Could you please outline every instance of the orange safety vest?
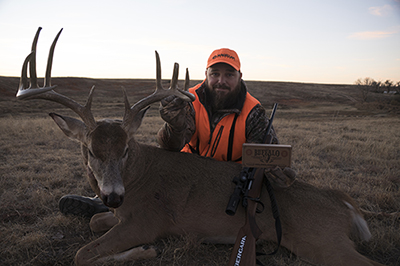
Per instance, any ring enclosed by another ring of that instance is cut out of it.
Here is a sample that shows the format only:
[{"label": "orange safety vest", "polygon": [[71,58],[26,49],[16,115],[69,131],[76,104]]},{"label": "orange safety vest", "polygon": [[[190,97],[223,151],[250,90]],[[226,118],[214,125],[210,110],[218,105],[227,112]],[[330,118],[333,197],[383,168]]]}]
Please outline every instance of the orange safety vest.
[{"label": "orange safety vest", "polygon": [[[242,144],[246,142],[246,132],[245,128],[248,115],[253,108],[260,102],[247,92],[244,104],[240,114],[232,113],[222,118],[215,127],[214,131],[211,134],[209,117],[206,109],[200,101],[197,94],[196,100],[192,102],[195,112],[196,131],[191,138],[190,142],[183,147],[182,152],[196,153],[202,156],[211,157],[221,161],[233,161],[241,163],[242,153]],[[203,84],[201,83],[192,88],[188,91],[196,95],[196,90]]]}]

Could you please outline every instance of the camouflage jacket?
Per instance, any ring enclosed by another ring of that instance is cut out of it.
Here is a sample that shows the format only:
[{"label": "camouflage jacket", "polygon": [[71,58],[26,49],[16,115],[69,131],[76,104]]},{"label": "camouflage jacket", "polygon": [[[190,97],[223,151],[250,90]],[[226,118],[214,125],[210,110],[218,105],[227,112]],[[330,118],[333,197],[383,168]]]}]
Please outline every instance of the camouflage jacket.
[{"label": "camouflage jacket", "polygon": [[[177,113],[173,115],[179,116],[179,119],[184,119],[184,125],[181,129],[177,130],[172,127],[167,123],[165,123],[158,133],[157,140],[161,148],[168,149],[166,150],[180,151],[186,143],[188,143],[196,129],[195,126],[195,112],[191,103],[187,103],[178,110],[170,110]],[[269,121],[264,108],[259,104],[254,107],[250,112],[246,120],[246,143],[262,143],[264,138]],[[208,112],[211,130],[213,130],[215,127],[223,117],[232,113],[240,113],[247,91],[247,87],[243,80],[242,82],[241,91],[237,100],[229,109],[222,110],[212,113],[211,108],[207,103],[207,96],[205,92],[205,87],[204,83],[198,88],[196,97],[198,97]],[[271,128],[272,143],[278,144],[279,142],[273,127]]]}]

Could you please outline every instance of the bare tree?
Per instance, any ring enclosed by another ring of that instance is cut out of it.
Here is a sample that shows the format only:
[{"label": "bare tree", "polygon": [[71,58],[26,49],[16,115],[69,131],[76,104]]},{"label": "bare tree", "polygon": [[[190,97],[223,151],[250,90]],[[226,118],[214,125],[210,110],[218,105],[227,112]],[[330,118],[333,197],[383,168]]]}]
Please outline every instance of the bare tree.
[{"label": "bare tree", "polygon": [[400,81],[397,81],[399,82],[395,83],[393,87],[394,89],[397,93],[398,94],[400,94]]},{"label": "bare tree", "polygon": [[362,103],[366,102],[369,95],[372,90],[372,86],[373,82],[376,82],[372,79],[370,78],[363,78],[365,79],[358,78],[355,83],[357,86],[361,94],[361,101]]},{"label": "bare tree", "polygon": [[393,81],[389,80],[386,80],[382,85],[388,90],[386,91],[390,91],[393,86],[394,88],[394,84],[395,85]]}]

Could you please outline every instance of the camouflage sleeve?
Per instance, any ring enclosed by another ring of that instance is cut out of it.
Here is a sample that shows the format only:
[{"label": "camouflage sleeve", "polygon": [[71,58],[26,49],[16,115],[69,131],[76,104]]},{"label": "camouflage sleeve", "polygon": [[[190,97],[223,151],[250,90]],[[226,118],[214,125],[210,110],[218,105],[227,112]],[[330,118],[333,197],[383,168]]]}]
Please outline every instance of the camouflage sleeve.
[{"label": "camouflage sleeve", "polygon": [[[247,118],[246,123],[246,138],[248,143],[263,143],[266,132],[267,126],[268,128],[269,119],[266,114],[264,108],[260,105],[256,105],[250,112]],[[279,141],[277,137],[273,126],[272,126],[270,134],[272,137],[272,144],[279,144]]]},{"label": "camouflage sleeve", "polygon": [[168,150],[175,151],[179,151],[183,148],[185,144],[189,142],[192,136],[195,131],[195,113],[192,104],[187,104],[184,111],[179,113],[180,116],[183,116],[184,121],[184,125],[183,130],[177,131],[166,122],[159,130],[157,136],[157,141],[161,148]]}]

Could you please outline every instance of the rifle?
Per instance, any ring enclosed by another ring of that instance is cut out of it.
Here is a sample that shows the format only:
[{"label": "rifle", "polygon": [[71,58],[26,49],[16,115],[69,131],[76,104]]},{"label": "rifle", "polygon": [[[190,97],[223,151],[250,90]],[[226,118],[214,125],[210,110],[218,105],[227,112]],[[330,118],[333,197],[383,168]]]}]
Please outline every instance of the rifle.
[{"label": "rifle", "polygon": [[[263,206],[259,199],[261,193],[264,176],[264,168],[252,168],[244,167],[239,178],[235,178],[233,182],[237,183],[235,189],[227,205],[226,212],[229,215],[234,215],[238,206],[242,193],[243,197],[242,204],[246,209],[246,222],[239,230],[233,250],[229,262],[228,266],[238,266],[242,265],[249,266],[256,266],[256,241],[262,232],[256,223],[255,214],[257,211],[257,204],[261,204]],[[264,138],[264,143],[267,142],[268,135],[270,134],[272,123],[278,104],[275,102]]]}]

